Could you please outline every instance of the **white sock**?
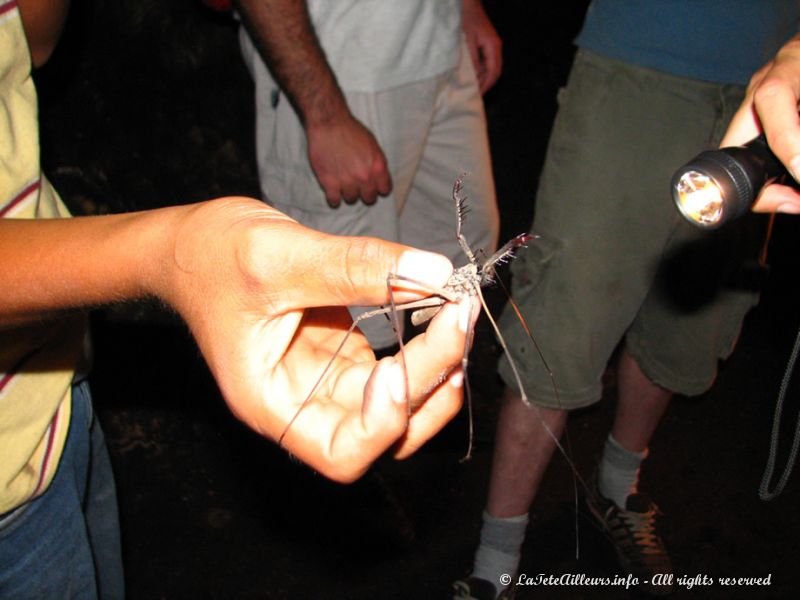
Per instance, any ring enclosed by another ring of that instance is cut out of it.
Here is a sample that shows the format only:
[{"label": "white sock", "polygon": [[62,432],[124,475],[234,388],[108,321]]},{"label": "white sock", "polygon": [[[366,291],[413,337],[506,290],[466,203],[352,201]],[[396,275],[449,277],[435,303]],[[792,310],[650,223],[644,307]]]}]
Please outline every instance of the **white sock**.
[{"label": "white sock", "polygon": [[604,446],[603,454],[598,473],[598,484],[599,492],[605,497],[615,502],[619,508],[625,509],[628,496],[637,492],[638,481],[641,462],[645,459],[648,453],[647,449],[639,453],[631,451],[622,446],[609,434]]},{"label": "white sock", "polygon": [[528,522],[528,514],[506,518],[497,518],[484,511],[479,547],[476,551],[472,576],[491,582],[499,593],[509,585],[500,583],[500,576],[506,574],[513,578],[519,565],[521,554],[521,546],[524,540]]}]

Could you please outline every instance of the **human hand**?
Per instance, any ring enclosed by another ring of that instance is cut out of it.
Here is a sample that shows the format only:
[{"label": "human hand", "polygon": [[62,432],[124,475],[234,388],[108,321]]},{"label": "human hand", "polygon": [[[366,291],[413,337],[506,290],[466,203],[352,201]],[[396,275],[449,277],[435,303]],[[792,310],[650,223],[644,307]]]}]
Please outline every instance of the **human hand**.
[{"label": "human hand", "polygon": [[463,0],[462,9],[462,24],[473,65],[477,74],[480,91],[483,95],[492,87],[500,76],[502,69],[502,41],[485,12],[480,0]]},{"label": "human hand", "polygon": [[294,0],[238,0],[237,3],[255,43],[281,88],[289,99],[305,129],[310,164],[329,204],[335,208],[344,200],[351,203],[361,199],[367,204],[373,204],[379,195],[388,195],[392,187],[386,159],[374,136],[364,125],[354,118],[347,105],[347,101],[319,43],[305,2]]},{"label": "human hand", "polygon": [[[275,441],[286,431],[283,443],[287,450],[323,474],[338,481],[350,481],[361,475],[376,458],[399,440],[395,454],[404,458],[425,442],[457,413],[462,399],[462,374],[459,370],[471,308],[447,304],[426,331],[405,345],[405,373],[399,355],[377,361],[362,334],[355,330],[332,363],[325,378],[312,397],[307,398],[352,322],[343,305],[379,305],[388,302],[387,273],[396,273],[433,287],[445,285],[453,266],[441,256],[374,239],[330,236],[304,227],[262,203],[242,198],[230,198],[189,207],[176,233],[171,269],[158,293],[186,319],[232,412],[257,432]],[[419,299],[430,294],[405,281],[394,293],[397,302]],[[422,406],[409,417],[407,399]]]},{"label": "human hand", "polygon": [[346,202],[351,203],[360,199],[367,204],[373,204],[379,195],[387,195],[393,188],[385,156],[372,133],[350,114],[341,119],[318,125],[306,124],[306,130],[310,164],[325,194],[328,204],[333,207],[338,206],[343,198]]},{"label": "human hand", "polygon": [[[745,100],[732,120],[721,143],[721,147],[741,145],[760,134],[762,130],[766,135],[770,148],[789,170],[796,181],[800,181],[800,118],[798,114],[798,102],[800,98],[800,35],[785,45],[771,62],[766,65],[752,77]],[[800,213],[800,192],[791,187],[775,184],[764,187],[752,210],[760,212],[773,212]]]}]

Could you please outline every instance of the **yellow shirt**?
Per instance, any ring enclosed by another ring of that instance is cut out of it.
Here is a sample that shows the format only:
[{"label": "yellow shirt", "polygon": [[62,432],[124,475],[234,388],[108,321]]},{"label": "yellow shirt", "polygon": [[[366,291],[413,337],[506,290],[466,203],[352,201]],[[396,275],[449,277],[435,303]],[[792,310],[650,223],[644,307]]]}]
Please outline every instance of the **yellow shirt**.
[{"label": "yellow shirt", "polygon": [[[0,514],[7,512],[45,491],[52,480],[67,436],[71,404],[71,387],[75,365],[80,354],[85,324],[83,316],[71,316],[55,322],[49,321],[26,326],[0,328]],[[45,218],[68,217],[69,213],[50,184],[41,173],[39,151],[37,100],[31,73],[30,55],[16,0],[0,0],[0,218]],[[11,260],[1,255],[0,260]]]}]

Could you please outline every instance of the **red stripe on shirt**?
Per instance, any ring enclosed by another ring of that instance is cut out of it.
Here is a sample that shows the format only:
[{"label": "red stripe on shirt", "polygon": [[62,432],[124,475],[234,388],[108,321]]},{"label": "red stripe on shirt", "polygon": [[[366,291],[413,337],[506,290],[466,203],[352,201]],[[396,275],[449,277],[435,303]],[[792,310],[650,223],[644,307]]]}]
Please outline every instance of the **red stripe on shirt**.
[{"label": "red stripe on shirt", "polygon": [[20,372],[24,363],[41,350],[41,346],[24,355],[7,373],[4,373],[0,380],[0,391],[1,393],[10,380]]},{"label": "red stripe on shirt", "polygon": [[16,374],[15,372],[11,372],[13,373],[9,373],[3,374],[3,378],[0,378],[0,391],[2,391],[7,384]]},{"label": "red stripe on shirt", "polygon": [[60,405],[53,418],[50,424],[49,429],[46,449],[44,454],[36,488],[31,497],[36,497],[41,493],[45,475],[47,472],[50,460],[51,460],[54,447],[54,443],[63,404]]},{"label": "red stripe on shirt", "polygon": [[0,392],[2,392],[9,382],[21,371],[23,366],[26,362],[40,351],[42,348],[41,346],[32,350],[20,358],[20,360],[15,364],[11,368],[7,373],[3,373],[0,379]]},{"label": "red stripe on shirt", "polygon": [[41,180],[37,180],[30,184],[24,189],[5,206],[0,209],[0,218],[4,217],[9,211],[41,187]]},{"label": "red stripe on shirt", "polygon": [[5,13],[10,11],[17,7],[17,0],[12,0],[2,5],[0,5],[0,15],[5,14]]}]

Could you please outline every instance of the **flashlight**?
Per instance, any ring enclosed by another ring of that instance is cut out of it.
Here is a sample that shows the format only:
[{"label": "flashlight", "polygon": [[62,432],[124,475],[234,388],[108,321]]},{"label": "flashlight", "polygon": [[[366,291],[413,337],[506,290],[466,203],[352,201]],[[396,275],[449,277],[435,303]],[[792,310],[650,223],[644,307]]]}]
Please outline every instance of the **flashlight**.
[{"label": "flashlight", "polygon": [[789,180],[788,172],[767,145],[766,137],[762,134],[742,146],[702,152],[675,173],[671,183],[673,198],[681,214],[690,222],[701,228],[714,229],[743,215],[750,209],[764,186],[771,183]]}]

